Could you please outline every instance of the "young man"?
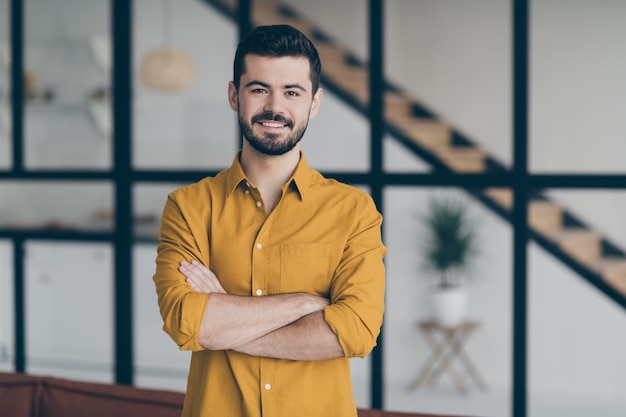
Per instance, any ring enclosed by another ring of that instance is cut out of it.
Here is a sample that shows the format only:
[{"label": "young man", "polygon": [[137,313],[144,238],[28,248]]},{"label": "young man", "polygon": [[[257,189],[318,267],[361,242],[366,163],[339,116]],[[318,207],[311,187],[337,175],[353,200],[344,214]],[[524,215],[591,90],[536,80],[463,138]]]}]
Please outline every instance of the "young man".
[{"label": "young man", "polygon": [[366,356],[375,345],[382,323],[384,304],[384,249],[380,232],[381,218],[370,196],[355,188],[325,178],[307,165],[299,144],[310,119],[318,113],[323,92],[319,85],[321,65],[313,44],[301,33],[288,25],[258,27],[239,44],[235,57],[233,81],[228,84],[229,105],[237,112],[244,137],[243,147],[228,170],[170,193],[164,209],[154,279],[165,330],[183,350],[193,350],[183,416],[231,417],[355,417],[357,413],[351,386],[349,358]]}]

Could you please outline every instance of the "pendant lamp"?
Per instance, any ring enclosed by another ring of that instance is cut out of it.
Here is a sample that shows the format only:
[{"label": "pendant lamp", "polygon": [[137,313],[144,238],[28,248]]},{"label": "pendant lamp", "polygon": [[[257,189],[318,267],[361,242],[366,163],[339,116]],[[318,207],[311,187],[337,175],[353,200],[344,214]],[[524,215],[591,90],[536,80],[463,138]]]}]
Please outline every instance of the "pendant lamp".
[{"label": "pendant lamp", "polygon": [[146,86],[159,91],[176,92],[185,90],[192,84],[194,77],[194,69],[193,64],[190,58],[184,51],[170,46],[171,40],[172,13],[171,0],[163,0],[162,5],[163,37],[163,46],[149,51],[143,58],[139,70],[139,80]]}]

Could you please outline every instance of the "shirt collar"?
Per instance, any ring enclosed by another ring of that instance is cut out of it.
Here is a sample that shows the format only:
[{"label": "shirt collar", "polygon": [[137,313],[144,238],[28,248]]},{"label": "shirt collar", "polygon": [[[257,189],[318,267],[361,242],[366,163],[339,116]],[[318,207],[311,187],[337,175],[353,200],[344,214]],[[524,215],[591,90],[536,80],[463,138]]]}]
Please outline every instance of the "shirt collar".
[{"label": "shirt collar", "polygon": [[315,178],[318,173],[309,166],[303,153],[301,151],[300,156],[300,160],[291,178],[288,182],[289,185],[293,184],[298,192],[301,200],[304,200],[306,194],[313,183]]},{"label": "shirt collar", "polygon": [[226,176],[226,183],[227,187],[226,190],[229,197],[241,183],[248,181],[242,168],[240,162],[241,150],[235,156],[232,164],[230,168],[225,172]]},{"label": "shirt collar", "polygon": [[[298,193],[301,200],[304,200],[307,191],[313,183],[318,173],[309,166],[303,153],[301,151],[300,156],[300,160],[295,170],[290,179],[286,183],[288,187],[294,187]],[[231,166],[226,172],[227,178],[226,182],[228,195],[231,195],[242,182],[247,182],[248,180],[240,163],[241,150],[236,155]]]}]

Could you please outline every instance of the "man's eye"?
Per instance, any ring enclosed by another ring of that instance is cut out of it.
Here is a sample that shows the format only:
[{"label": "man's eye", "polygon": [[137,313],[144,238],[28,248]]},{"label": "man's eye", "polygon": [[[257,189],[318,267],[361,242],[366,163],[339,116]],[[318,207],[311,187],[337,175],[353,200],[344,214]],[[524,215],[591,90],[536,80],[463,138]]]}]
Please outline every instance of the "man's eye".
[{"label": "man's eye", "polygon": [[299,96],[299,94],[297,92],[293,91],[288,91],[286,94],[290,96]]},{"label": "man's eye", "polygon": [[252,93],[256,93],[261,94],[266,92],[266,90],[265,89],[257,88],[252,90]]}]

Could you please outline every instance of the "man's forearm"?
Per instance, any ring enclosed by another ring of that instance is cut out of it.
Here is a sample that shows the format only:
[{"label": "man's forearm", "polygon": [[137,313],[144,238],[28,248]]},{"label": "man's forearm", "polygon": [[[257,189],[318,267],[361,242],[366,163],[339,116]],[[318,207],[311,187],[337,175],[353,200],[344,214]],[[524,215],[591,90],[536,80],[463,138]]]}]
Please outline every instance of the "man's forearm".
[{"label": "man's forearm", "polygon": [[211,293],[205,311],[202,323],[199,340],[202,346],[211,350],[218,350],[233,349],[247,344],[265,335],[290,324],[301,318],[314,312],[320,311],[329,303],[325,299],[307,294],[285,294],[261,297],[245,297],[216,293]]},{"label": "man's forearm", "polygon": [[332,359],[345,356],[336,336],[324,320],[322,311],[318,311],[305,316],[290,324],[233,349],[239,352],[256,356],[294,360],[321,360]]}]

